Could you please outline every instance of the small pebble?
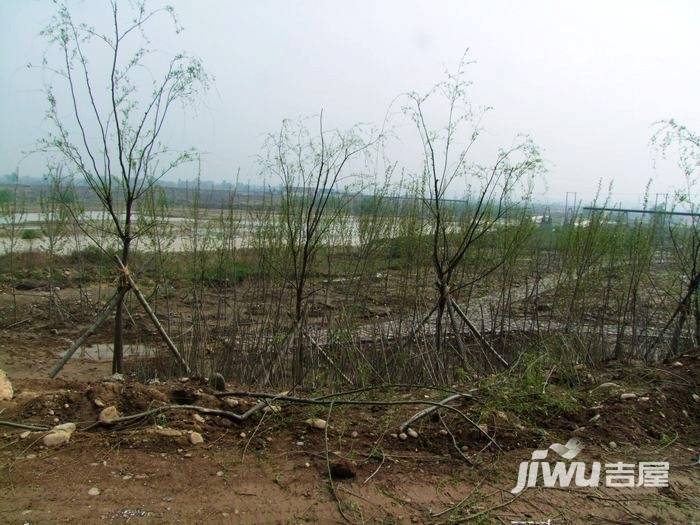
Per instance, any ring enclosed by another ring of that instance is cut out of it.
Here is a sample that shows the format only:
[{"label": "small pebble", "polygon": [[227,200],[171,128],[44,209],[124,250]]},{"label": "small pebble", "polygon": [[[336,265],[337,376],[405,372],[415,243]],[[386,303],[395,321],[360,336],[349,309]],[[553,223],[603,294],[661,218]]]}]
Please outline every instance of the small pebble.
[{"label": "small pebble", "polygon": [[91,487],[88,491],[88,495],[93,496],[99,496],[100,494],[101,493],[99,488],[95,487]]}]

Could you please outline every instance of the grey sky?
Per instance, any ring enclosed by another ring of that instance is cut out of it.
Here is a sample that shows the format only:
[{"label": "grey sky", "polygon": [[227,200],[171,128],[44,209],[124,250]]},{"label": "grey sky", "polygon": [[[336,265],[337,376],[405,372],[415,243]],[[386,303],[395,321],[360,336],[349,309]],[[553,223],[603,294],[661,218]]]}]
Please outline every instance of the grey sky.
[{"label": "grey sky", "polygon": [[[240,166],[243,180],[260,181],[254,162],[266,133],[277,130],[283,118],[315,114],[322,108],[331,124],[345,127],[359,121],[381,123],[390,102],[402,92],[426,89],[442,78],[445,67],[454,68],[466,47],[476,64],[469,67],[475,103],[495,107],[484,122],[486,145],[509,145],[516,133],[529,133],[542,148],[550,166],[546,198],[560,201],[567,190],[591,195],[601,177],[606,185],[612,178],[617,200],[640,195],[649,177],[655,177],[653,191],[667,191],[681,182],[678,172],[670,162],[653,167],[649,146],[652,121],[673,117],[700,132],[700,106],[697,93],[700,85],[700,1],[512,1],[277,1],[171,0],[186,30],[177,38],[151,34],[155,46],[167,51],[186,50],[201,57],[217,81],[195,115],[177,117],[170,123],[172,140],[206,152],[203,177],[212,180],[231,179]],[[24,67],[28,62],[39,63],[45,44],[37,34],[55,9],[51,1],[1,0],[0,19],[4,21],[0,45],[0,174],[14,170],[23,153],[43,134],[45,102],[42,92],[42,72]],[[104,10],[101,0],[71,2],[86,21],[98,23]],[[390,150],[400,163],[413,170],[421,157],[407,142]],[[22,173],[39,174],[44,160],[34,157],[22,163]]]}]

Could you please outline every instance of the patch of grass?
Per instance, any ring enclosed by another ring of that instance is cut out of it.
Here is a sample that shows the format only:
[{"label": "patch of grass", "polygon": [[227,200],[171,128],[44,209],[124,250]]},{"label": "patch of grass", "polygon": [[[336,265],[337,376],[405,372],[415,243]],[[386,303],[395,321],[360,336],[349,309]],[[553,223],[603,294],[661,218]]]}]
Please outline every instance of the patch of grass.
[{"label": "patch of grass", "polygon": [[21,231],[21,239],[31,241],[41,239],[42,235],[40,230],[28,228]]},{"label": "patch of grass", "polygon": [[481,405],[480,416],[482,420],[499,411],[505,412],[530,421],[544,421],[550,418],[575,414],[583,408],[583,404],[578,397],[578,393],[569,382],[558,384],[551,382],[552,375],[557,368],[548,354],[535,354],[529,353],[522,356],[517,366],[503,374],[492,376],[482,386],[486,396]]},{"label": "patch of grass", "polygon": [[205,267],[202,271],[202,275],[195,277],[200,279],[209,284],[235,284],[241,282],[252,274],[252,268],[246,264],[242,262],[229,259],[225,259]]}]

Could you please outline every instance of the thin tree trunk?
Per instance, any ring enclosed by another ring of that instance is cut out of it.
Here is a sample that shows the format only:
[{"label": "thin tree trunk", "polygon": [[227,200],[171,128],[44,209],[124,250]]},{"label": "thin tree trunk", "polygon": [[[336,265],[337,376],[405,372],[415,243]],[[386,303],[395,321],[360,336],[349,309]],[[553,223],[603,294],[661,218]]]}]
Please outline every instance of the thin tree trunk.
[{"label": "thin tree trunk", "polygon": [[[124,299],[125,295],[122,295],[119,299],[116,306],[115,317],[113,345],[113,352],[112,373],[123,373],[123,321]],[[121,261],[122,265],[127,268],[130,250],[130,244],[131,240],[128,237],[123,240],[123,244]],[[128,283],[122,282],[121,285],[124,286]],[[123,281],[122,277],[119,278]]]},{"label": "thin tree trunk", "polygon": [[694,305],[695,327],[695,344],[700,347],[700,299],[697,292],[694,295]]}]

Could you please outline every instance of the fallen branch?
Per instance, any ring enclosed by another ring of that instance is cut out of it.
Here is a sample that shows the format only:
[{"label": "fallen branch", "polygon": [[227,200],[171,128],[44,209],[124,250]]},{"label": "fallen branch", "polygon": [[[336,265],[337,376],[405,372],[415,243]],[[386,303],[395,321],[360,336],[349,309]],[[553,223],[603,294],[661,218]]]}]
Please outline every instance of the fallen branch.
[{"label": "fallen branch", "polygon": [[[218,397],[227,397],[231,396],[240,397],[253,397],[261,399],[273,399],[279,402],[283,402],[312,405],[330,405],[373,406],[426,405],[432,407],[445,409],[456,414],[464,421],[480,431],[479,432],[486,436],[491,443],[500,449],[501,448],[496,441],[475,422],[470,419],[464,412],[452,406],[439,402],[421,399],[401,400],[359,400],[337,399],[315,398],[303,398],[292,396],[273,394],[242,391],[228,391],[213,394]],[[472,396],[468,394],[460,394],[460,397],[471,398]]]},{"label": "fallen branch", "polygon": [[41,432],[49,431],[51,429],[48,427],[44,427],[26,424],[17,422],[9,421],[4,421],[0,420],[0,426],[4,426],[8,427],[34,431]]},{"label": "fallen branch", "polygon": [[[474,520],[492,512],[508,506],[525,493],[527,489],[525,489],[513,497],[506,501],[496,505],[475,513],[460,517],[457,517],[453,519],[448,519],[447,523],[462,523]],[[443,515],[450,512],[458,510],[460,506],[464,504],[466,500],[462,500],[461,502],[436,516]]]},{"label": "fallen branch", "polygon": [[28,319],[21,320],[13,323],[2,328],[4,330],[10,329],[23,324],[31,320],[31,318],[26,318]]},{"label": "fallen branch", "polygon": [[[351,390],[335,392],[314,398],[317,399],[326,399],[362,393],[377,390],[402,389],[424,389],[447,393],[451,393],[465,395],[451,388],[428,385],[407,383],[387,383],[385,384],[363,387]],[[478,389],[471,389],[470,393],[475,391]]]},{"label": "fallen branch", "polygon": [[339,513],[348,523],[354,523],[345,513],[343,509],[343,504],[336,492],[333,481],[333,476],[331,468],[328,441],[328,428],[333,407],[335,401],[330,401],[329,408],[326,420],[327,423],[324,429],[325,459],[330,492],[336,502]]},{"label": "fallen branch", "polygon": [[242,414],[238,414],[234,412],[219,409],[215,409],[193,405],[165,405],[146,411],[118,418],[103,422],[97,421],[82,430],[87,430],[96,426],[112,426],[160,414],[161,413],[171,411],[191,411],[207,415],[223,417],[237,422],[241,422],[247,420],[253,415],[269,405],[269,400],[273,399],[282,394],[274,395],[269,394],[266,398],[262,399],[255,405]]},{"label": "fallen branch", "polygon": [[458,394],[454,394],[447,397],[438,403],[439,406],[431,406],[424,409],[418,412],[406,421],[400,425],[399,430],[403,432],[412,424],[428,416],[438,410],[443,406],[450,402],[463,397],[463,394],[459,393]]},{"label": "fallen branch", "polygon": [[253,407],[243,414],[239,414],[225,410],[208,408],[195,405],[165,405],[149,410],[113,419],[109,421],[98,421],[81,430],[88,430],[94,427],[99,426],[110,427],[129,422],[153,416],[166,412],[175,411],[191,411],[206,415],[223,417],[233,421],[240,422],[245,420],[258,411],[266,404],[259,404]]}]

